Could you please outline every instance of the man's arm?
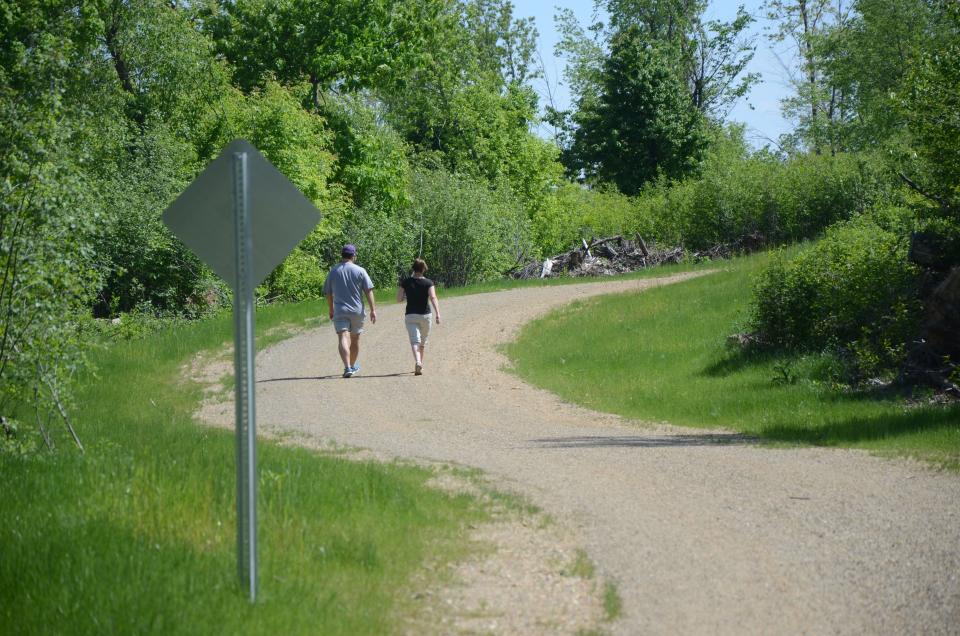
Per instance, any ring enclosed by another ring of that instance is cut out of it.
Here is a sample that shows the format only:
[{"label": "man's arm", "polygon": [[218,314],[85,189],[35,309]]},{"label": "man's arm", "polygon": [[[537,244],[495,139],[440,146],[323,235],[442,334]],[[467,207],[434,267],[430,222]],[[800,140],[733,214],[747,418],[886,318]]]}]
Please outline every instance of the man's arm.
[{"label": "man's arm", "polygon": [[397,298],[397,302],[399,303],[404,301],[405,299],[405,290],[401,285],[399,288],[398,286]]},{"label": "man's arm", "polygon": [[327,294],[326,298],[327,298],[329,314],[329,318],[332,320],[334,316],[334,301],[333,292]]},{"label": "man's arm", "polygon": [[370,313],[371,321],[374,325],[376,322],[376,314],[374,297],[372,287],[364,290],[365,295],[368,302],[370,306]]}]

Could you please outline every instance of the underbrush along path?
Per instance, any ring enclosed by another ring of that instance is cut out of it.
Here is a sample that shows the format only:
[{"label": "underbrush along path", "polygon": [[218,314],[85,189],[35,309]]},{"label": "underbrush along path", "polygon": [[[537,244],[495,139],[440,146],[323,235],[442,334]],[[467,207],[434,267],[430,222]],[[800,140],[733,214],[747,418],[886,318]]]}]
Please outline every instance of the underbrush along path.
[{"label": "underbrush along path", "polygon": [[[683,274],[662,278],[521,289],[440,300],[444,323],[432,333],[423,377],[414,377],[400,306],[385,306],[363,337],[360,376],[343,380],[330,325],[301,334],[259,354],[257,396],[260,427],[275,434],[295,433],[395,456],[453,462],[482,469],[504,487],[518,491],[564,522],[577,524],[600,574],[616,581],[623,600],[623,617],[610,627],[615,633],[956,633],[960,622],[960,476],[911,461],[878,458],[861,451],[763,447],[738,434],[640,423],[582,409],[527,385],[503,369],[509,362],[498,350],[527,321],[551,309],[596,294],[636,291],[697,275]],[[232,404],[207,404],[201,417],[218,425],[232,423]]]}]

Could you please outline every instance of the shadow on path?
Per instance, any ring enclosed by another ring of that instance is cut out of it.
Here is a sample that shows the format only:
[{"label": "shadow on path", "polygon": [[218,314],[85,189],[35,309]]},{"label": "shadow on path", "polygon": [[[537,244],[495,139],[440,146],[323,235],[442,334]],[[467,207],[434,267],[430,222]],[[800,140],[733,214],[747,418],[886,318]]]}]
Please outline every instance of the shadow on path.
[{"label": "shadow on path", "polygon": [[729,445],[734,444],[754,444],[758,442],[756,438],[736,433],[712,433],[707,434],[672,435],[652,436],[580,436],[545,438],[534,439],[529,441],[546,448],[593,448],[616,447],[651,447]]},{"label": "shadow on path", "polygon": [[405,372],[389,374],[378,374],[356,375],[350,378],[344,378],[339,374],[335,375],[317,376],[289,377],[273,378],[257,380],[257,383],[296,381],[331,380],[358,380],[374,378],[383,378],[412,376],[415,374],[412,372]]}]

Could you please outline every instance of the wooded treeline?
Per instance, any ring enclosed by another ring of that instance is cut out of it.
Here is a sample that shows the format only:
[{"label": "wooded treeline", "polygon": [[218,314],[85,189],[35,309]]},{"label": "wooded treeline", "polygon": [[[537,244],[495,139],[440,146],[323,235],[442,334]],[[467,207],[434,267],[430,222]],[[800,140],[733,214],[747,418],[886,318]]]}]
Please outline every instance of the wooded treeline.
[{"label": "wooded treeline", "polygon": [[[314,298],[342,242],[357,243],[361,260],[379,285],[392,285],[414,255],[424,255],[436,280],[451,286],[498,277],[520,263],[565,250],[585,236],[639,233],[660,243],[702,250],[723,243],[762,247],[816,237],[835,222],[854,224],[831,235],[857,234],[867,255],[879,254],[875,228],[891,233],[903,310],[891,318],[871,304],[858,347],[888,367],[903,360],[931,285],[942,278],[905,258],[911,232],[933,232],[942,247],[937,273],[956,265],[960,156],[960,8],[948,0],[770,1],[765,7],[780,28],[771,36],[796,48],[794,92],[784,105],[797,124],[793,133],[755,152],[725,115],[759,78],[746,70],[758,40],[747,35],[753,18],[741,10],[730,23],[705,19],[706,2],[694,0],[597,0],[608,19],[594,25],[579,25],[568,10],[558,16],[573,103],[567,112],[539,102],[534,86],[542,78],[534,24],[506,0],[250,0],[185,2],[150,0],[1,0],[0,5],[0,315],[0,415],[25,418],[24,404],[35,407],[38,422],[61,409],[94,320],[128,313],[197,316],[223,303],[226,290],[160,223],[160,213],[229,139],[245,136],[324,212],[323,221],[258,291],[266,301]],[[826,327],[819,340],[797,337],[802,346],[849,345]],[[774,300],[757,301],[757,330],[772,333],[763,308],[783,310]],[[551,141],[533,134],[541,120],[555,131]]]}]

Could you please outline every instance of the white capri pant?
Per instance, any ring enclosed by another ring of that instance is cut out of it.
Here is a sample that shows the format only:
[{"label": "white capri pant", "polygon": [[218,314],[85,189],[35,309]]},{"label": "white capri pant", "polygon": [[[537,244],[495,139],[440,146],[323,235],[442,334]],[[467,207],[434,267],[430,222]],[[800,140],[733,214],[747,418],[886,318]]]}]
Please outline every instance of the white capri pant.
[{"label": "white capri pant", "polygon": [[426,314],[405,314],[405,324],[409,337],[410,344],[415,345],[425,345],[430,333],[432,318],[432,313]]}]

